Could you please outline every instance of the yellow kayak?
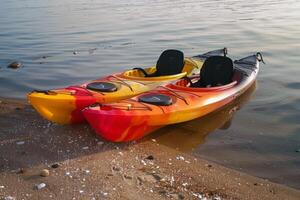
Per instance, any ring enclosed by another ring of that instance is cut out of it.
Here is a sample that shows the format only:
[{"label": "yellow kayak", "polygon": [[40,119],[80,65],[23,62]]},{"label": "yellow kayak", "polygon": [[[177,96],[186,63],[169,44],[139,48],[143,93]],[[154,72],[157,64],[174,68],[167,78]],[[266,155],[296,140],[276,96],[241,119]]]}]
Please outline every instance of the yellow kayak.
[{"label": "yellow kayak", "polygon": [[56,89],[43,91],[36,90],[28,94],[28,99],[31,104],[37,111],[41,115],[45,118],[53,122],[61,124],[72,124],[84,122],[84,118],[81,112],[81,110],[90,105],[96,103],[105,103],[116,102],[121,100],[130,98],[139,94],[153,89],[161,85],[166,85],[185,76],[188,76],[199,73],[200,70],[205,59],[211,55],[226,54],[225,47],[224,49],[207,52],[207,53],[192,57],[184,57],[182,52],[175,50],[167,50],[162,53],[155,66],[143,69],[141,68],[135,68],[121,73],[117,73],[101,78],[81,84],[60,89]]}]

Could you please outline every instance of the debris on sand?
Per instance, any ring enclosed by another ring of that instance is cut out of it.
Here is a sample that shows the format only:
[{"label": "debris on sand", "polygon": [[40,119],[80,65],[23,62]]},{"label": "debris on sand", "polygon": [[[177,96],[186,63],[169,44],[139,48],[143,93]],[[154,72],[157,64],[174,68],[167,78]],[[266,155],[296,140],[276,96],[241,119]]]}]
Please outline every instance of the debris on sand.
[{"label": "debris on sand", "polygon": [[26,171],[26,169],[22,168],[20,168],[17,172],[17,174],[24,174]]},{"label": "debris on sand", "polygon": [[145,166],[148,164],[143,160],[141,160],[141,163]]},{"label": "debris on sand", "polygon": [[40,190],[46,187],[46,184],[45,183],[42,183],[35,185],[35,188],[38,190]]},{"label": "debris on sand", "polygon": [[203,199],[203,194],[197,193],[192,192],[192,195],[200,199]]},{"label": "debris on sand", "polygon": [[108,192],[104,192],[102,191],[100,192],[103,197],[104,197],[108,196]]},{"label": "debris on sand", "polygon": [[7,68],[16,69],[17,69],[23,66],[23,64],[22,63],[18,61],[15,61],[11,63],[7,66]]},{"label": "debris on sand", "polygon": [[182,186],[184,186],[184,187],[188,186],[188,183],[183,183]]},{"label": "debris on sand", "polygon": [[121,171],[121,168],[117,166],[113,166],[112,169],[112,170],[117,172]]},{"label": "debris on sand", "polygon": [[148,156],[144,159],[150,160],[154,160],[154,157],[151,155]]},{"label": "debris on sand", "polygon": [[84,150],[88,150],[90,148],[87,146],[81,148]]},{"label": "debris on sand", "polygon": [[51,168],[58,168],[60,165],[57,163],[55,163],[51,165]]},{"label": "debris on sand", "polygon": [[7,196],[2,199],[4,200],[16,200],[16,198],[11,196]]},{"label": "debris on sand", "polygon": [[25,144],[25,141],[20,141],[16,142],[17,145],[21,145]]},{"label": "debris on sand", "polygon": [[212,199],[215,200],[221,200],[221,197],[217,196],[216,196]]},{"label": "debris on sand", "polygon": [[176,158],[177,160],[181,160],[184,161],[186,159],[182,156],[177,156]]},{"label": "debris on sand", "polygon": [[206,167],[211,168],[213,166],[210,164],[205,164]]}]

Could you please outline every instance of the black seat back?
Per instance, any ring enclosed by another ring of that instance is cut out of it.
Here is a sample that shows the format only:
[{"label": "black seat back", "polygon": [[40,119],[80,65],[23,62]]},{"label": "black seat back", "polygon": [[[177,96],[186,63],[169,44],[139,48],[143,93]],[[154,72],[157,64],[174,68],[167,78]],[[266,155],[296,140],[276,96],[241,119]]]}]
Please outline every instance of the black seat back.
[{"label": "black seat back", "polygon": [[199,81],[193,84],[193,87],[206,87],[210,86],[212,87],[216,86],[229,84],[232,80],[233,74],[233,63],[231,59],[227,57],[221,56],[212,56],[208,58],[207,58],[204,63],[201,69]]},{"label": "black seat back", "polygon": [[165,50],[160,56],[157,62],[156,67],[156,71],[154,74],[148,75],[152,77],[155,76],[160,76],[173,75],[181,73],[184,66],[184,53],[178,50],[168,49],[170,50]]}]

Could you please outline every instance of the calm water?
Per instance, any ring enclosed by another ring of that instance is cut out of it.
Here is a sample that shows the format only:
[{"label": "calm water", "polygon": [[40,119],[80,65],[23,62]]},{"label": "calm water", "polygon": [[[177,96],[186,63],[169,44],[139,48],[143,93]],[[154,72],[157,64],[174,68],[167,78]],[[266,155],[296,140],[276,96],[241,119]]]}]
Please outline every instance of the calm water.
[{"label": "calm water", "polygon": [[[230,56],[235,59],[257,51],[263,52],[267,64],[262,66],[255,92],[251,100],[234,116],[226,130],[216,130],[224,124],[224,116],[217,125],[215,117],[201,119],[199,123],[191,122],[192,129],[178,129],[173,126],[162,129],[182,134],[186,133],[197,135],[183,150],[237,169],[295,187],[300,189],[300,153],[295,151],[300,148],[300,42],[300,2],[296,0],[277,1],[273,0],[261,1],[257,0],[247,1],[230,0],[224,1],[192,0],[186,1],[176,0],[144,0],[110,1],[80,0],[76,1],[66,0],[37,1],[31,0],[1,0],[0,12],[0,93],[2,97],[25,98],[25,94],[33,89],[47,89],[65,86],[91,79],[107,74],[136,66],[146,66],[155,62],[161,51],[167,48],[181,49],[189,56],[217,48],[228,47]],[[6,68],[9,62],[16,60],[24,62],[24,67],[16,70]],[[175,141],[166,144],[180,149],[180,144]],[[72,51],[78,52],[75,56]],[[186,126],[185,123],[177,126]],[[214,124],[213,129],[209,124]]]}]

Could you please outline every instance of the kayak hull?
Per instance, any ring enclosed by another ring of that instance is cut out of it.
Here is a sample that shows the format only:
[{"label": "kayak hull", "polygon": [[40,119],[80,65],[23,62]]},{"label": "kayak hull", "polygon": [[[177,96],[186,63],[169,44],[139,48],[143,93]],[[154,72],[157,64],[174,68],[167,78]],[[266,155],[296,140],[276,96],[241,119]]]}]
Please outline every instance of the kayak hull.
[{"label": "kayak hull", "polygon": [[[252,85],[256,78],[259,68],[259,63],[256,56],[254,55],[238,60],[248,64],[237,64],[235,67],[233,82],[225,86],[209,88],[193,88],[187,87],[187,80],[179,80],[174,84],[170,84],[165,87],[160,86],[155,89],[127,100],[123,100],[117,103],[91,106],[83,110],[84,116],[95,131],[99,135],[110,141],[117,142],[122,142],[136,140],[141,138],[150,133],[154,130],[160,127],[172,124],[179,123],[195,119],[217,110],[231,102],[242,94]],[[161,106],[139,102],[139,98],[146,94],[163,94],[172,98],[173,105],[165,106]],[[252,63],[249,68],[249,59]]]}]

